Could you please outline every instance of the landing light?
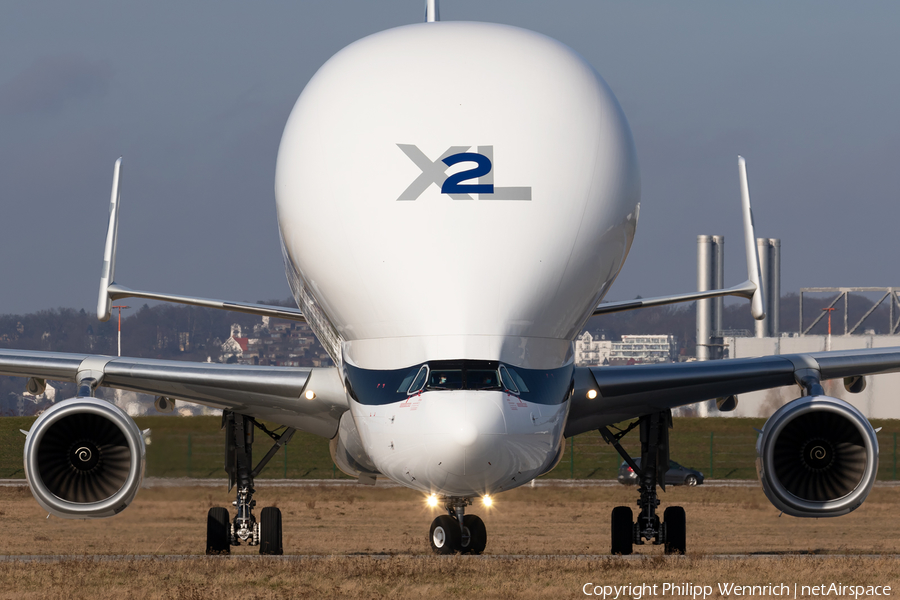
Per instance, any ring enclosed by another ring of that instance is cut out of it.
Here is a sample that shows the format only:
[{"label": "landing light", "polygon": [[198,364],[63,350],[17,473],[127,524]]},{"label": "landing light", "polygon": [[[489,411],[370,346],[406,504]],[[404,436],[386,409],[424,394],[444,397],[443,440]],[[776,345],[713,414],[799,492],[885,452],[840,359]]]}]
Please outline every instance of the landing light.
[{"label": "landing light", "polygon": [[597,396],[597,391],[593,389],[592,389],[587,392],[587,398],[591,400],[595,399]]},{"label": "landing light", "polygon": [[490,495],[486,495],[482,497],[482,502],[485,507],[489,507],[492,506],[493,501]]},{"label": "landing light", "polygon": [[426,501],[428,506],[433,508],[438,506],[438,497],[434,494],[432,494],[427,497]]},{"label": "landing light", "polygon": [[307,390],[304,395],[307,400],[313,400],[317,397],[316,396],[315,392],[311,390]]}]

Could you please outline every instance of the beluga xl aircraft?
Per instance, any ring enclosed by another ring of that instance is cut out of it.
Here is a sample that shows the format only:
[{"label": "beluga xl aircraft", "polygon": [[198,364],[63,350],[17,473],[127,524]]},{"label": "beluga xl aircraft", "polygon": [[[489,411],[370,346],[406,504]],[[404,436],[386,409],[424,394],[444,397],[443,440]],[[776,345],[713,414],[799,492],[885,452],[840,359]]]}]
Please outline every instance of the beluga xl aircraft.
[{"label": "beluga xl aircraft", "polygon": [[[290,113],[278,151],[275,196],[285,269],[298,309],[217,300],[130,289],[114,278],[122,160],[115,163],[98,309],[99,320],[110,318],[110,301],[133,296],[307,322],[337,365],[326,369],[201,363],[19,350],[0,350],[0,374],[27,377],[30,391],[39,392],[47,379],[74,382],[78,393],[44,412],[27,433],[24,452],[25,474],[36,501],[51,514],[68,518],[110,517],[126,509],[140,488],[146,455],[141,431],[121,409],[95,395],[99,386],[155,395],[158,410],[170,410],[175,399],[223,409],[229,489],[236,489],[235,512],[216,506],[208,512],[206,553],[221,554],[240,544],[258,545],[260,554],[283,553],[281,512],[271,505],[255,514],[255,476],[297,429],[327,438],[335,465],[365,483],[382,477],[414,489],[445,510],[431,524],[427,540],[435,553],[482,553],[488,541],[484,521],[468,511],[472,504],[529,482],[557,465],[568,438],[597,429],[639,476],[638,514],[625,505],[611,509],[611,553],[631,554],[635,544],[663,544],[667,553],[686,552],[686,517],[682,507],[659,508],[658,488],[664,488],[672,408],[717,399],[727,411],[740,393],[797,384],[799,397],[773,413],[758,438],[758,470],[766,495],[779,510],[799,518],[847,515],[865,500],[877,475],[878,445],[872,425],[852,404],[823,394],[822,380],[841,378],[850,392],[862,390],[866,376],[900,370],[900,347],[629,367],[575,367],[573,341],[590,316],[729,295],[747,298],[756,319],[765,317],[744,160],[737,159],[748,271],[747,281],[733,288],[601,304],[624,264],[639,219],[640,183],[635,147],[626,117],[608,85],[580,55],[562,43],[538,33],[500,24],[439,21],[436,0],[428,1],[425,21],[376,33],[347,46],[326,62],[310,80]],[[258,465],[252,460],[253,432],[257,427],[275,441]],[[624,434],[637,428],[641,442],[639,465],[618,443]],[[282,425],[276,433],[260,421]]]}]

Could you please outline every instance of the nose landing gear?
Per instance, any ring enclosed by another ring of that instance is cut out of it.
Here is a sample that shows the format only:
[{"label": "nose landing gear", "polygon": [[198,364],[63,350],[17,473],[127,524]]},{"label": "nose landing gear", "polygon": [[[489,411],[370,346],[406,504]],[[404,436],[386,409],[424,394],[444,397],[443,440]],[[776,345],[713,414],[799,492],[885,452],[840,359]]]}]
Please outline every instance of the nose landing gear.
[{"label": "nose landing gear", "polygon": [[471,498],[454,497],[446,499],[447,515],[441,515],[434,519],[431,525],[429,535],[430,544],[433,552],[444,555],[457,553],[466,554],[480,554],[485,550],[487,538],[485,525],[481,518],[475,515],[465,515],[465,507],[471,504]]}]

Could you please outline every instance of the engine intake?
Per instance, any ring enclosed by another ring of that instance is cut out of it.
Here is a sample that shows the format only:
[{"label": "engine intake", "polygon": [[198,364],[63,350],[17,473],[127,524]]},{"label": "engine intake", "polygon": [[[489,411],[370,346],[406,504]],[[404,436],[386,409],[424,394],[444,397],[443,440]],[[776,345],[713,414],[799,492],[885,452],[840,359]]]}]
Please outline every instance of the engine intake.
[{"label": "engine intake", "polygon": [[26,438],[24,457],[26,477],[36,501],[50,513],[63,518],[99,518],[112,516],[124,510],[135,497],[143,479],[145,451],[143,436],[134,421],[115,405],[95,398],[77,397],[62,401],[46,411],[37,419]]},{"label": "engine intake", "polygon": [[766,423],[757,441],[757,469],[765,494],[777,508],[790,515],[800,517],[827,517],[847,514],[862,504],[874,484],[878,463],[878,445],[875,432],[867,420],[855,407],[840,399],[824,396],[807,396],[793,401],[776,411]]}]

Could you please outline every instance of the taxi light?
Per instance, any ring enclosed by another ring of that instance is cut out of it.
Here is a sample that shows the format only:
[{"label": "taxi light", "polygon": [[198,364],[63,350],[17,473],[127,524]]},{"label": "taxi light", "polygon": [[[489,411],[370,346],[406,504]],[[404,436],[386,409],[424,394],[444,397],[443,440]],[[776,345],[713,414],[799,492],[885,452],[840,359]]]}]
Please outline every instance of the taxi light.
[{"label": "taxi light", "polygon": [[595,399],[597,396],[597,391],[593,389],[592,389],[587,392],[587,398],[591,400]]},{"label": "taxi light", "polygon": [[316,396],[315,392],[311,390],[307,390],[304,395],[307,400],[313,400],[317,397]]},{"label": "taxi light", "polygon": [[428,506],[433,508],[438,506],[438,499],[436,495],[432,494],[427,497],[426,501]]},{"label": "taxi light", "polygon": [[486,495],[482,497],[482,502],[485,507],[489,507],[491,506],[493,501],[490,495]]}]

